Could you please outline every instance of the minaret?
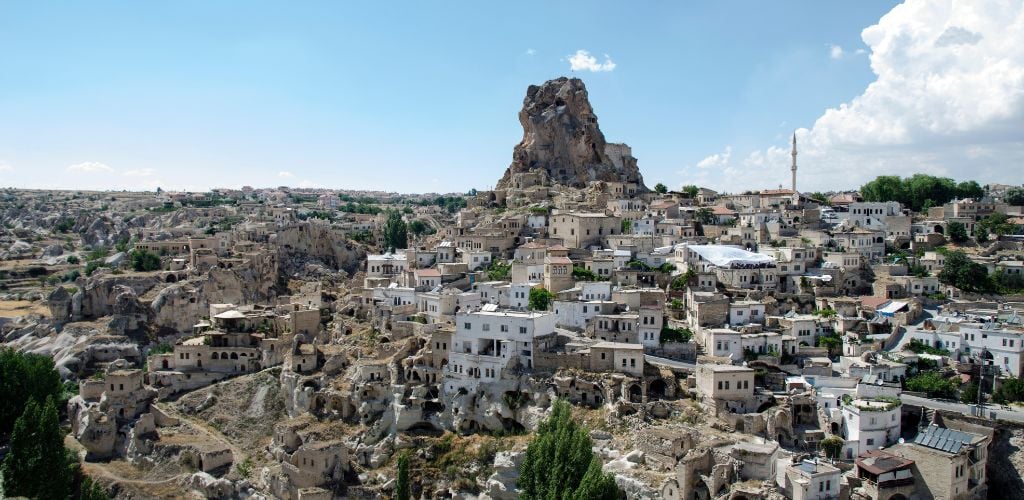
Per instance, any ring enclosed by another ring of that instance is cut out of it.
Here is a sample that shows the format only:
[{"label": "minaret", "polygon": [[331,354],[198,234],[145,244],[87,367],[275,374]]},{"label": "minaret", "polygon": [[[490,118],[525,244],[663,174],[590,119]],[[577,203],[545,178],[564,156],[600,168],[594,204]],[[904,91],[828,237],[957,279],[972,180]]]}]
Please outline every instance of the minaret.
[{"label": "minaret", "polygon": [[795,197],[797,192],[796,187],[797,159],[797,153],[796,136],[794,131],[792,142],[792,150],[791,154],[792,158],[791,171],[791,188]]}]

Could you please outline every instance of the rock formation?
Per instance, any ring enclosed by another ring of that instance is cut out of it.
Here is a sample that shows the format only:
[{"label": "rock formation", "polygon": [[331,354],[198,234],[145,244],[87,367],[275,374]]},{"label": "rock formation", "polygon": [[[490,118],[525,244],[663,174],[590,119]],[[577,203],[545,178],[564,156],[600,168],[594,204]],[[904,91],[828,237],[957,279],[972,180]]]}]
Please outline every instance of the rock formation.
[{"label": "rock formation", "polygon": [[635,160],[626,144],[608,144],[600,129],[588,99],[588,92],[580,79],[563,77],[545,82],[541,86],[531,85],[528,89],[519,118],[524,130],[523,140],[514,148],[512,163],[498,183],[495,192],[512,194],[536,186],[564,186],[582,189],[595,182],[632,184],[638,192],[647,191]]}]

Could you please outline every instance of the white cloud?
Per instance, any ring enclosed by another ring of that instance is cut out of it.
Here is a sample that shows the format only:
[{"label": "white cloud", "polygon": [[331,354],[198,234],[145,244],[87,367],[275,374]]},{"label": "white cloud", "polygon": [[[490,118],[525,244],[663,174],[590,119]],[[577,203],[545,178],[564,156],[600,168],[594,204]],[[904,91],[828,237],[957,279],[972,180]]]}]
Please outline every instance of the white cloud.
[{"label": "white cloud", "polygon": [[604,55],[605,61],[599,63],[597,58],[591,55],[588,51],[580,49],[573,55],[567,57],[572,71],[610,72],[615,69],[616,65],[607,54]]},{"label": "white cloud", "polygon": [[[1021,183],[1020,167],[1024,160],[1024,69],[1024,4],[1018,2],[953,0],[939,4],[924,0],[910,0],[893,8],[874,25],[862,30],[862,38],[869,50],[869,60],[876,79],[851,101],[824,111],[811,127],[798,130],[798,189],[805,191],[854,188],[879,175],[892,174],[907,176],[917,172],[947,176],[959,180],[974,179],[983,184],[991,182]],[[749,165],[734,166],[739,175],[713,179],[722,188],[735,190],[772,187],[789,182],[789,136],[784,143],[750,156]]]},{"label": "white cloud", "polygon": [[697,163],[696,167],[700,169],[721,168],[729,167],[732,150],[731,146],[727,146],[723,152],[714,154],[707,157]]},{"label": "white cloud", "polygon": [[293,173],[289,171],[282,171],[278,173],[278,177],[284,178],[288,178],[295,177]]},{"label": "white cloud", "polygon": [[114,169],[108,165],[98,162],[84,162],[82,163],[74,164],[67,167],[67,172],[92,173],[113,173]]},{"label": "white cloud", "polygon": [[122,174],[126,176],[137,177],[148,177],[152,176],[156,174],[156,170],[152,168],[143,168],[141,169],[135,169],[126,171]]},{"label": "white cloud", "polygon": [[13,167],[8,164],[4,162],[0,162],[0,172],[5,172],[12,171]]},{"label": "white cloud", "polygon": [[536,54],[536,50],[532,48],[528,48],[527,50],[526,48],[525,54],[529,56],[532,56]]},{"label": "white cloud", "polygon": [[828,44],[830,58],[836,60],[841,59],[844,55],[844,51],[842,47],[838,45]]},{"label": "white cloud", "polygon": [[866,50],[862,48],[859,48],[855,50],[855,54],[858,55],[862,55],[866,53]]}]

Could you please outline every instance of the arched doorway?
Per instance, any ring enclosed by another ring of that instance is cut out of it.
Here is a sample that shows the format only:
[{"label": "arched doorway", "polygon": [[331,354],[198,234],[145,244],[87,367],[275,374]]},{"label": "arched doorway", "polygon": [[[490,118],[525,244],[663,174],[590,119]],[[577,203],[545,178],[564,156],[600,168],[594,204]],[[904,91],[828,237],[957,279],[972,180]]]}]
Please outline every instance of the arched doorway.
[{"label": "arched doorway", "polygon": [[643,394],[642,389],[639,384],[632,384],[629,389],[629,398],[630,402],[637,403],[643,403]]},{"label": "arched doorway", "polygon": [[665,398],[667,387],[667,383],[662,379],[657,379],[650,383],[648,387],[648,400],[659,399]]}]

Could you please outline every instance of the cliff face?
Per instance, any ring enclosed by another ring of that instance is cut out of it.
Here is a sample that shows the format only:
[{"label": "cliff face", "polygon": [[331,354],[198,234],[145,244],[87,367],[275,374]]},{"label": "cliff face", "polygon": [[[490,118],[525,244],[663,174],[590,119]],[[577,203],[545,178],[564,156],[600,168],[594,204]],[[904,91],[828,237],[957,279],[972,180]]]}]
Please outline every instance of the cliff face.
[{"label": "cliff face", "polygon": [[534,186],[567,186],[577,188],[586,187],[588,183],[601,181],[610,182],[636,183],[639,191],[647,191],[635,160],[625,144],[607,144],[588,99],[587,91],[581,79],[561,77],[538,86],[532,85],[528,88],[519,116],[524,132],[523,139],[514,149],[512,162],[497,185],[495,190],[524,189]]}]

